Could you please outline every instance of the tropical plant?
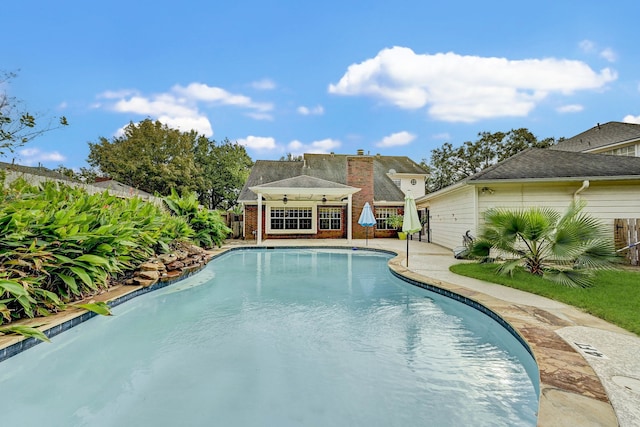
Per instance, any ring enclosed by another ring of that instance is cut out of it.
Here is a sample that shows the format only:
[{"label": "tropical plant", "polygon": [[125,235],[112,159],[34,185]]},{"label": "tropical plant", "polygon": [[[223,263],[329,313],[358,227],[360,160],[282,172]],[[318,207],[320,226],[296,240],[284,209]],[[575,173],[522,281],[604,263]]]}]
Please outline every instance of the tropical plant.
[{"label": "tropical plant", "polygon": [[402,215],[390,215],[385,221],[388,227],[389,227],[393,229],[398,230],[403,226],[404,218]]},{"label": "tropical plant", "polygon": [[[108,288],[112,280],[136,267],[155,253],[167,250],[174,240],[187,240],[195,233],[184,218],[172,216],[163,209],[139,198],[120,199],[105,192],[91,195],[84,190],[51,182],[34,186],[19,178],[0,192],[0,324],[21,318],[45,315],[61,310],[68,304],[98,293]],[[98,312],[104,312],[104,307],[98,307]]]},{"label": "tropical plant", "polygon": [[171,194],[163,199],[167,207],[172,213],[178,217],[184,218],[194,232],[190,239],[196,244],[208,248],[221,245],[232,230],[226,226],[219,212],[206,209],[200,206],[196,194],[192,192],[188,192],[180,196],[175,189],[171,189]]},{"label": "tropical plant", "polygon": [[504,274],[512,274],[516,267],[522,266],[530,273],[570,287],[587,287],[591,285],[594,270],[612,268],[617,259],[612,239],[599,221],[583,213],[584,202],[572,202],[564,215],[550,208],[539,207],[515,210],[496,208],[485,212],[485,226],[479,237],[472,243],[470,250],[471,255],[486,259],[492,249],[507,260],[499,265],[498,272]]}]

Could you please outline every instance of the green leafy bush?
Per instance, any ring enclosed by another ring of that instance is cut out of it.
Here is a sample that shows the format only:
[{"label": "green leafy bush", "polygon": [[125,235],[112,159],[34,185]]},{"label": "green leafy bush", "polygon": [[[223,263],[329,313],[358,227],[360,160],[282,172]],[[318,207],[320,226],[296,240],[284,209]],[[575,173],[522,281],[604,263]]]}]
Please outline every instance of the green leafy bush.
[{"label": "green leafy bush", "polygon": [[19,318],[45,315],[63,308],[67,302],[79,300],[106,289],[112,279],[135,268],[154,253],[166,250],[172,241],[190,239],[195,233],[184,218],[173,217],[162,208],[137,198],[120,199],[105,192],[91,195],[84,190],[52,182],[34,186],[23,180],[16,180],[0,193],[0,324]]},{"label": "green leafy bush", "polygon": [[185,219],[195,232],[191,238],[195,244],[207,248],[211,248],[215,246],[221,246],[224,241],[232,230],[226,226],[219,212],[206,209],[201,207],[195,193],[187,193],[180,196],[173,188],[171,194],[163,199],[167,207],[174,215]]}]

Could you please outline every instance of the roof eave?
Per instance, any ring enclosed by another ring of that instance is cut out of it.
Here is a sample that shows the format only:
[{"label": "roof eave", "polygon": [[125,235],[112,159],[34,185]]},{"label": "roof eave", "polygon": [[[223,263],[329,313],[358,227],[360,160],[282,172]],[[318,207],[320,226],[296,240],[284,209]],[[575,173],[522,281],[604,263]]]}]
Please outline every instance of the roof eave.
[{"label": "roof eave", "polygon": [[434,197],[438,197],[453,191],[457,190],[467,184],[468,178],[463,180],[431,193],[429,193],[416,199],[416,203],[420,203],[420,202],[428,200]]},{"label": "roof eave", "polygon": [[473,185],[477,184],[504,183],[538,182],[568,182],[589,180],[592,181],[625,181],[640,180],[640,175],[625,175],[623,176],[587,176],[565,177],[535,178],[523,178],[501,179],[487,179],[469,180],[468,184]]}]

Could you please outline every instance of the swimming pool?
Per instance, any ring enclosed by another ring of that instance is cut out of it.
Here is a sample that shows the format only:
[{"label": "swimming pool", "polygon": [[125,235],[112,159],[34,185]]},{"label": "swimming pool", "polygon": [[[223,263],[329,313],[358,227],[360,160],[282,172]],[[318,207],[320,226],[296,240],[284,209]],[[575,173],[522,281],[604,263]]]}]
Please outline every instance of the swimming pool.
[{"label": "swimming pool", "polygon": [[488,316],[461,303],[408,284],[392,275],[386,265],[391,255],[378,252],[328,249],[234,250],[210,262],[204,270],[187,279],[114,308],[114,317],[96,317],[54,338],[53,344],[42,344],[0,363],[0,408],[3,425],[94,426],[153,425],[290,426],[535,425],[538,400],[537,368],[531,356],[514,336]]}]

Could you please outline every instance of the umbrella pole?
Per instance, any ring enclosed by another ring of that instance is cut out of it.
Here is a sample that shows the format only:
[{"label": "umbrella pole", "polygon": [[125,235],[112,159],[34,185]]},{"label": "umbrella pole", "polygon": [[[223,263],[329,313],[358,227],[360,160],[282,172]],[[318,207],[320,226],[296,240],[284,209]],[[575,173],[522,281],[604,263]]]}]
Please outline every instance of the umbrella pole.
[{"label": "umbrella pole", "polygon": [[406,253],[407,253],[406,258],[406,265],[408,268],[409,264],[409,235],[407,235],[407,239],[406,240],[407,244]]}]

